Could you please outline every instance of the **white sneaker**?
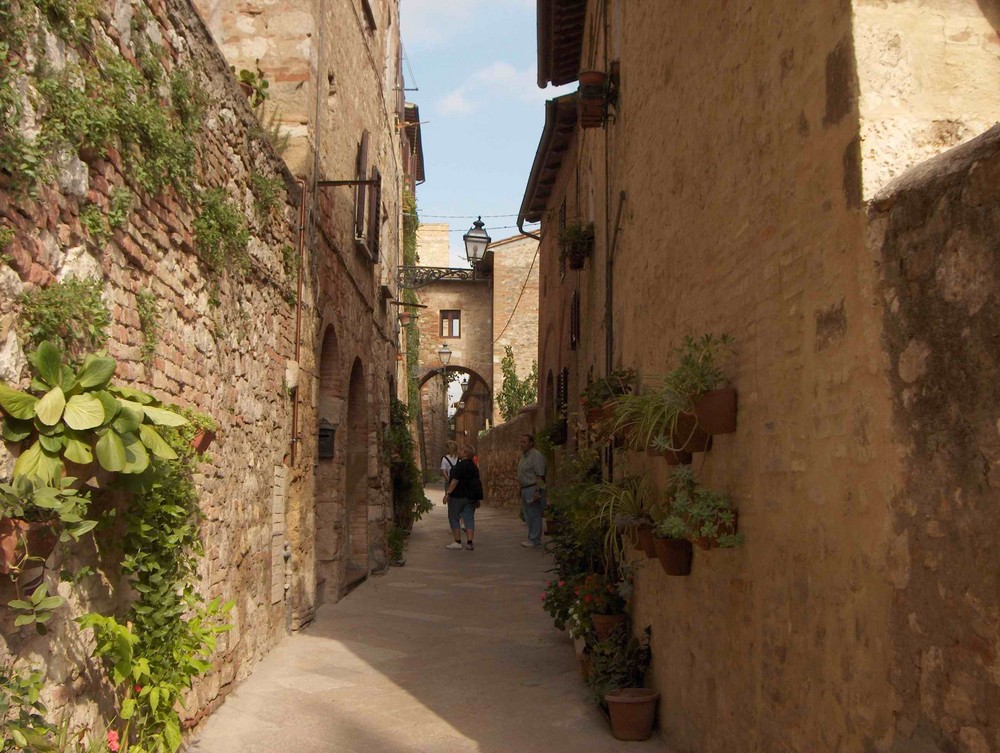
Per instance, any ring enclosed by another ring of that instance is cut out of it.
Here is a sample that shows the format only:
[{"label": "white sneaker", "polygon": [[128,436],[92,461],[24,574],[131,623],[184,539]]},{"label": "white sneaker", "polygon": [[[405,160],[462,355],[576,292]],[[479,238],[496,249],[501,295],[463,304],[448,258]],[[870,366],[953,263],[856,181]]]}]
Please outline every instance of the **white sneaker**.
[{"label": "white sneaker", "polygon": [[461,542],[455,541],[445,546],[446,549],[455,550],[460,550],[464,548]]},{"label": "white sneaker", "polygon": [[536,548],[542,546],[528,540],[521,542],[521,546],[525,548]]}]

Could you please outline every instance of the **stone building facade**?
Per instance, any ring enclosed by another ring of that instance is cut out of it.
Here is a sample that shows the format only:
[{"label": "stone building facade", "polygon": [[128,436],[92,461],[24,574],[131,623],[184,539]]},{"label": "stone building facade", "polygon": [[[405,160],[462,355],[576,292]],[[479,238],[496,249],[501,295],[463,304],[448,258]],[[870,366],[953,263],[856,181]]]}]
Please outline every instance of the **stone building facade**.
[{"label": "stone building facade", "polygon": [[[493,397],[502,384],[500,364],[506,344],[513,347],[519,376],[526,377],[535,358],[538,308],[537,239],[521,234],[491,243],[475,279],[443,279],[423,285],[417,292],[424,308],[417,311],[416,320],[420,330],[421,353],[417,368],[422,387],[421,452],[425,466],[435,471],[445,442],[453,433],[459,441],[476,443],[479,431],[500,420]],[[450,269],[450,225],[441,223],[421,224],[418,233],[419,267]],[[449,400],[441,385],[439,348],[446,344],[452,352],[448,371],[467,383],[458,400]],[[450,323],[456,312],[460,322],[457,329]],[[449,427],[448,415],[453,416],[455,427]]]},{"label": "stone building facade", "polygon": [[[141,187],[119,152],[61,156],[55,181],[33,194],[14,190],[16,176],[0,168],[0,228],[4,229],[0,306],[0,377],[21,385],[27,371],[17,329],[21,292],[75,276],[100,279],[112,320],[108,350],[119,362],[117,378],[171,402],[210,414],[220,425],[218,438],[196,479],[204,520],[205,554],[198,571],[205,596],[235,600],[232,631],[222,636],[212,671],[194,687],[185,712],[191,724],[218,704],[287,631],[304,625],[322,601],[336,600],[350,584],[387,565],[385,534],[392,517],[391,487],[383,445],[391,395],[403,394],[396,315],[401,247],[403,188],[421,180],[406,171],[423,167],[414,154],[420,126],[399,127],[406,117],[401,86],[398,4],[392,0],[360,0],[292,9],[268,6],[192,5],[182,0],[98,13],[101,30],[131,64],[151,45],[163,49],[166,72],[187,71],[206,102],[195,150],[194,190],[220,189],[247,224],[247,272],[214,274],[194,238],[199,206],[173,187],[153,195]],[[87,684],[85,646],[78,640],[49,642],[11,629],[12,615],[4,609],[0,660],[24,650],[46,658],[54,709],[96,695]],[[252,108],[228,68],[255,68],[259,58],[290,140],[285,163],[268,134],[266,114]],[[124,610],[126,596],[111,605],[99,589],[60,587],[73,607],[51,623],[57,639],[76,628],[68,619],[93,605]],[[107,214],[118,189],[128,189],[132,200],[121,225],[99,239],[84,221],[90,205]],[[137,298],[151,292],[161,317],[155,355],[145,360]],[[332,452],[319,453],[320,432],[333,433]],[[72,52],[52,47],[53,64],[64,65]],[[0,450],[4,478],[10,477],[11,457]],[[20,91],[34,91],[26,78]]]},{"label": "stone building facade", "polygon": [[[541,220],[539,350],[543,399],[537,425],[563,405],[569,411],[569,449],[589,442],[575,405],[581,388],[614,368],[635,367],[644,377],[667,372],[683,336],[727,332],[735,337],[736,354],[722,366],[739,396],[738,428],[694,460],[701,482],[734,498],[746,543],[736,550],[697,551],[691,577],[669,578],[654,561],[638,560],[632,616],[637,627],[652,626],[653,662],[648,682],[661,691],[660,730],[670,749],[680,751],[998,751],[996,655],[1000,644],[1000,613],[987,532],[996,528],[997,405],[995,348],[985,343],[996,308],[997,238],[996,129],[938,160],[922,161],[983,131],[1000,113],[1000,22],[993,4],[965,1],[817,3],[780,7],[745,2],[708,15],[703,7],[652,2],[539,2],[540,84],[573,82],[582,69],[612,74],[612,117],[594,129],[579,127],[576,94],[550,101],[520,220]],[[559,227],[594,222],[595,248],[580,272],[561,268]],[[661,491],[668,471],[660,458],[616,450],[614,472],[645,472]]]}]

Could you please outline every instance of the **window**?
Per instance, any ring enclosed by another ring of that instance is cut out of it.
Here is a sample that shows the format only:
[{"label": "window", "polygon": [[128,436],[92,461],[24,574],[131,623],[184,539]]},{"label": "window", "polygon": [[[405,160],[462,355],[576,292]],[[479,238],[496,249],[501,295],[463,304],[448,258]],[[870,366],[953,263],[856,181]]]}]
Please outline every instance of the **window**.
[{"label": "window", "polygon": [[440,330],[442,338],[459,338],[461,335],[460,310],[441,310],[440,319]]}]

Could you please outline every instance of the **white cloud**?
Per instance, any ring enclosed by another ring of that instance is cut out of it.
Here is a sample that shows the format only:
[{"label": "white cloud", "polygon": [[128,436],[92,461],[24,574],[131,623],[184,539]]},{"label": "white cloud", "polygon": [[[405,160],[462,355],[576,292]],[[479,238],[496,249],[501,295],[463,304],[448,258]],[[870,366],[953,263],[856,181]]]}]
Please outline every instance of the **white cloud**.
[{"label": "white cloud", "polygon": [[572,85],[557,89],[550,88],[542,90],[537,87],[534,66],[519,70],[507,62],[497,61],[470,74],[465,81],[436,102],[437,111],[442,115],[462,116],[474,113],[485,100],[496,101],[501,100],[532,103],[546,100],[564,93],[572,89]]},{"label": "white cloud", "polygon": [[475,25],[476,18],[480,9],[488,6],[492,8],[508,8],[534,12],[536,0],[401,0],[401,28],[405,44],[415,49],[419,47],[430,48],[446,43],[451,39],[461,34],[469,32]]}]

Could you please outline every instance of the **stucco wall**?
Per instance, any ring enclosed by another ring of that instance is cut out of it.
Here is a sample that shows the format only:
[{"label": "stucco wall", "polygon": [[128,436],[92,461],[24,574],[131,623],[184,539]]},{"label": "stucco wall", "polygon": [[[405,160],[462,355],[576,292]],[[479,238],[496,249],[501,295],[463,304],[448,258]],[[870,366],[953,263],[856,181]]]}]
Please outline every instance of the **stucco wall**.
[{"label": "stucco wall", "polygon": [[[644,375],[663,373],[675,364],[670,352],[687,335],[728,332],[736,339],[736,353],[723,367],[740,396],[738,428],[694,460],[701,481],[735,499],[747,544],[734,551],[697,552],[691,577],[669,578],[655,561],[639,560],[633,617],[638,628],[651,624],[654,657],[649,682],[661,691],[661,734],[672,751],[884,750],[891,735],[893,709],[888,641],[891,592],[883,573],[891,524],[887,501],[900,483],[899,453],[890,430],[890,398],[880,351],[874,268],[865,250],[852,13],[847,4],[812,3],[783,7],[740,2],[706,16],[706,8],[648,1],[608,4],[608,60],[620,61],[620,103],[608,128],[581,131],[568,151],[543,223],[540,344],[542,382],[568,367],[572,427],[579,388],[606,370],[605,288],[610,244],[614,241],[611,367],[635,367]],[[567,221],[596,222],[596,252],[582,271],[559,274],[556,218],[565,198]],[[668,471],[660,459],[618,451],[615,473],[646,471],[662,490]],[[589,9],[583,67],[606,70],[601,18]],[[569,351],[569,306],[574,289],[581,297],[581,347]]]},{"label": "stucco wall", "polygon": [[484,488],[484,504],[500,508],[520,510],[519,484],[516,475],[517,464],[521,454],[520,439],[523,434],[535,434],[535,410],[525,410],[510,421],[495,426],[479,438],[478,447],[480,473]]},{"label": "stucco wall", "polygon": [[[104,299],[113,318],[107,349],[118,361],[117,381],[148,390],[161,399],[206,412],[221,425],[218,436],[196,477],[206,554],[199,562],[199,587],[206,596],[235,600],[232,631],[220,636],[213,669],[195,685],[183,714],[190,722],[208,711],[256,664],[284,632],[286,611],[282,547],[287,539],[285,505],[301,505],[301,485],[287,486],[284,463],[292,438],[291,401],[285,387],[286,366],[294,357],[296,277],[283,263],[282,247],[296,245],[299,189],[283,164],[257,132],[257,121],[193,8],[181,0],[100,14],[99,21],[130,57],[140,37],[163,43],[166,69],[186,68],[209,101],[197,140],[199,188],[220,187],[249,220],[251,265],[248,274],[213,276],[195,251],[192,224],[199,210],[170,187],[154,197],[141,190],[115,150],[84,163],[72,157],[37,197],[0,190],[0,223],[16,231],[0,270],[0,333],[3,378],[22,385],[27,373],[16,331],[19,292],[70,277],[96,277],[104,281]],[[109,579],[87,578],[78,586],[58,585],[71,602],[50,621],[50,637],[38,637],[30,628],[14,629],[11,610],[0,609],[0,662],[12,654],[34,653],[47,665],[52,719],[67,705],[81,704],[77,718],[94,714],[100,693],[92,684],[99,675],[89,664],[91,634],[69,621],[88,607],[124,612],[127,599],[116,565],[107,559],[121,530],[97,531],[98,549],[89,538],[54,555],[49,564],[50,590],[55,590],[60,568],[90,565]],[[129,188],[132,202],[126,223],[102,243],[81,226],[80,211],[90,202],[106,212],[113,189]],[[143,339],[137,314],[136,293],[153,292],[160,313],[159,342],[148,366],[140,360]],[[278,180],[278,206],[258,218],[254,206],[253,174]],[[9,474],[9,455],[0,448],[1,466]],[[313,323],[305,316],[303,334],[312,338]],[[313,421],[308,405],[302,407],[300,421]],[[5,578],[3,603],[12,598]]]},{"label": "stucco wall", "polygon": [[879,291],[886,314],[884,344],[889,359],[895,430],[906,449],[902,482],[891,497],[893,535],[888,573],[895,591],[892,603],[893,685],[900,699],[896,716],[897,750],[982,752],[1000,750],[1000,731],[996,726],[1000,687],[996,671],[1000,642],[1000,561],[995,535],[1000,525],[1000,427],[998,423],[1000,355],[996,337],[1000,327],[1000,134],[999,125],[982,136],[901,176],[876,198],[871,210],[870,249],[882,272]]}]

